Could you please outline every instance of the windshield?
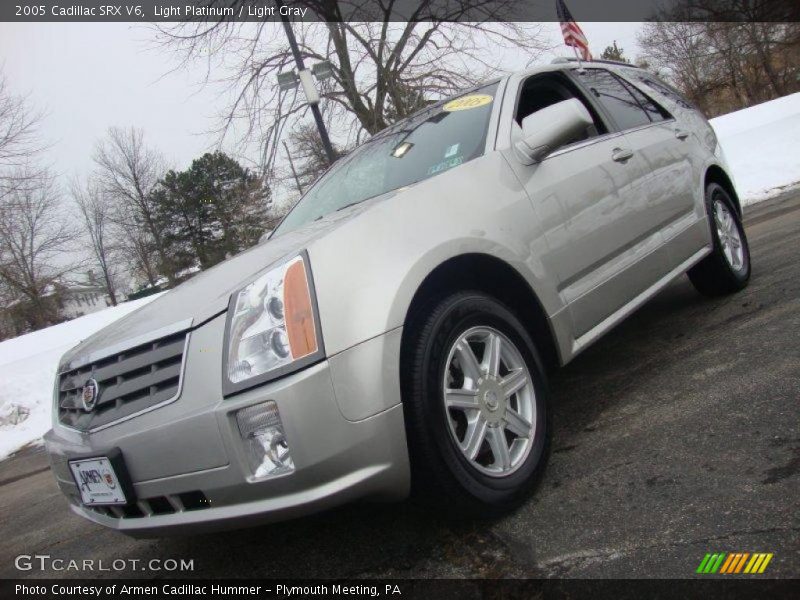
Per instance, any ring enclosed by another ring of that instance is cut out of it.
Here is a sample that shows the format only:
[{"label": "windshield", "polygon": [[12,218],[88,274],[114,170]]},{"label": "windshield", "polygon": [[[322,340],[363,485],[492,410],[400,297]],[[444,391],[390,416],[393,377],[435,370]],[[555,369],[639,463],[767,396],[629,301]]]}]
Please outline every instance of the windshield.
[{"label": "windshield", "polygon": [[276,230],[274,236],[281,235],[333,212],[393,190],[410,185],[441,173],[482,155],[484,150],[488,124],[498,84],[493,83],[451,100],[428,108],[376,135],[335,164],[301,199]]}]

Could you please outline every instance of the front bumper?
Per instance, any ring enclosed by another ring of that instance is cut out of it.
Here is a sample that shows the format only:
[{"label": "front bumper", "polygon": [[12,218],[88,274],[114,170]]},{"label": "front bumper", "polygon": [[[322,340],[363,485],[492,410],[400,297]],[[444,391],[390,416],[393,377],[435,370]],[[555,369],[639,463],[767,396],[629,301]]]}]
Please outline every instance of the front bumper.
[{"label": "front bumper", "polygon": [[[57,425],[44,437],[57,483],[70,501],[72,511],[94,522],[139,537],[195,533],[278,521],[318,511],[356,499],[395,500],[406,497],[409,487],[409,469],[402,410],[399,400],[399,330],[380,336],[299,372],[223,400],[220,393],[223,314],[191,333],[181,396],[175,403],[88,435]],[[254,480],[248,466],[235,418],[238,409],[269,400],[276,402],[295,466],[294,472],[263,480]],[[120,448],[138,501],[131,510],[83,507],[67,463],[71,458],[108,453],[113,448]],[[203,503],[187,503],[186,498],[204,498]],[[353,421],[352,408],[357,406],[359,419]],[[359,381],[360,385],[342,385],[349,381]]]}]

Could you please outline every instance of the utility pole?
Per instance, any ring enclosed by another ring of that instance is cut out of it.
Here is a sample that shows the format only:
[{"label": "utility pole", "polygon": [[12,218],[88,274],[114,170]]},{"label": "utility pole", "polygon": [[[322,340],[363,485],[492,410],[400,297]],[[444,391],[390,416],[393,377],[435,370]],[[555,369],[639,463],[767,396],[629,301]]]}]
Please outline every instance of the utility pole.
[{"label": "utility pole", "polygon": [[[320,137],[330,165],[335,161],[335,155],[319,107],[319,97],[316,91],[313,87],[313,80],[310,72],[306,70],[302,57],[288,17],[282,10],[284,4],[283,0],[276,0],[275,4],[281,14],[281,18],[298,71],[299,76],[305,92],[319,131]],[[309,87],[309,83],[314,91],[312,96],[308,95]]]}]

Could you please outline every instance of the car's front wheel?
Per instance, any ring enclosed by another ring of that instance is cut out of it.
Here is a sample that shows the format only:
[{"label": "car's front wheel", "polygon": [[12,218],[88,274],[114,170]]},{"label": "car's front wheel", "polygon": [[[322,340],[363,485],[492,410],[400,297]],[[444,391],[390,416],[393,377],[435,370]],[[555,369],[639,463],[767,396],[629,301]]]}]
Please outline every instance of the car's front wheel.
[{"label": "car's front wheel", "polygon": [[403,397],[412,466],[412,484],[416,495],[432,500],[462,515],[486,516],[500,513],[517,505],[541,475],[546,461],[549,432],[545,376],[535,345],[516,315],[502,304],[480,292],[459,292],[431,304],[411,322],[406,333],[402,370]]}]

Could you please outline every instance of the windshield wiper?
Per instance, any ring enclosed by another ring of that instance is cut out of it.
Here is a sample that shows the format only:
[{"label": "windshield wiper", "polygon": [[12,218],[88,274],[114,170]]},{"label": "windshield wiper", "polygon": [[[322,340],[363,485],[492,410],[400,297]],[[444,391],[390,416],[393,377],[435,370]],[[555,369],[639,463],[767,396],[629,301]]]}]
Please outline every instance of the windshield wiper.
[{"label": "windshield wiper", "polygon": [[367,200],[368,199],[364,199],[362,200],[355,201],[338,208],[337,208],[335,212],[338,212],[344,210],[353,206],[361,203]]},{"label": "windshield wiper", "polygon": [[[338,212],[340,211],[361,203],[369,199],[365,199],[363,200],[355,201],[338,208],[332,212]],[[313,219],[313,221],[318,221],[331,214],[330,212],[328,213],[324,213]]]}]

